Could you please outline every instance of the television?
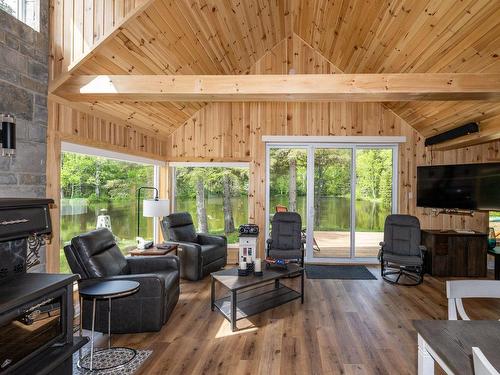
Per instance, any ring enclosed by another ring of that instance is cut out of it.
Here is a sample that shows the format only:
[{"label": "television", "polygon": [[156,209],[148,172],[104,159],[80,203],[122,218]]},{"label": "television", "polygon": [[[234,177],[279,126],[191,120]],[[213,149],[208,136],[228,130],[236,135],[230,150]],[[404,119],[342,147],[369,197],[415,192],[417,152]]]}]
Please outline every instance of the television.
[{"label": "television", "polygon": [[500,210],[500,163],[484,163],[480,164],[471,164],[428,166],[417,167],[417,206],[422,207],[450,209],[483,210]]}]

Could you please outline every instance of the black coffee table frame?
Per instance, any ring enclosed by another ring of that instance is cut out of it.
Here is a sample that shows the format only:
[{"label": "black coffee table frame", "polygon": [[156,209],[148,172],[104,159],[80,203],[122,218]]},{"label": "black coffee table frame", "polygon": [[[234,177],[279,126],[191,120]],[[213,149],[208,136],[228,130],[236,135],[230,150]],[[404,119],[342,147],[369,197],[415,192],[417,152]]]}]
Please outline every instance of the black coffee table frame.
[{"label": "black coffee table frame", "polygon": [[[236,268],[219,271],[211,274],[211,311],[217,309],[230,323],[233,332],[237,330],[237,321],[273,308],[297,299],[304,303],[304,268],[294,264],[290,264],[286,270],[264,270],[263,276],[238,276]],[[292,276],[300,276],[300,292],[282,284],[280,280]],[[229,295],[220,299],[216,299],[216,281],[231,291]]]}]

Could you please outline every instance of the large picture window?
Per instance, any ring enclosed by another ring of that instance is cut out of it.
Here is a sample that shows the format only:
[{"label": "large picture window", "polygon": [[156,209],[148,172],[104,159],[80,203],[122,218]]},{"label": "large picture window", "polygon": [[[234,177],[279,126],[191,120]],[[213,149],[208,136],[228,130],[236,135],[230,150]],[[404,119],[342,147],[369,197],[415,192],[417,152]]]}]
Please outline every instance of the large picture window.
[{"label": "large picture window", "polygon": [[248,167],[231,165],[225,166],[198,166],[194,164],[179,164],[174,167],[174,187],[175,191],[174,206],[175,213],[185,211],[190,213],[199,232],[215,234],[225,234],[228,238],[228,243],[234,243],[238,242],[237,230],[240,225],[248,222]]},{"label": "large picture window", "polygon": [[[61,273],[70,272],[64,253],[63,247],[70,242],[73,237],[109,223],[112,231],[122,252],[127,253],[130,248],[135,246],[135,240],[137,228],[137,215],[136,192],[139,186],[154,186],[154,165],[136,163],[128,161],[115,160],[99,156],[94,156],[71,152],[62,152],[61,172],[61,206],[60,235],[61,239],[60,268]],[[141,217],[140,235],[147,239],[154,239],[152,218]],[[151,193],[143,192],[146,196]]]},{"label": "large picture window", "polygon": [[0,9],[10,14],[26,24],[35,30],[39,32],[39,26],[40,0],[0,0]]}]

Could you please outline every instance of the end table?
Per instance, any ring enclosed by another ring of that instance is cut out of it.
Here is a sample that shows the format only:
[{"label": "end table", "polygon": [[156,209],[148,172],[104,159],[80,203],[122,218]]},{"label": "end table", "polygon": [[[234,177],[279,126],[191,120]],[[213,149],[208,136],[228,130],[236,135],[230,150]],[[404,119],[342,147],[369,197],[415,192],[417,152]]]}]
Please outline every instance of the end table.
[{"label": "end table", "polygon": [[157,247],[159,246],[154,246],[150,248],[146,249],[138,249],[136,248],[129,251],[129,255],[134,256],[160,256],[168,254],[175,251],[175,255],[178,255],[178,245],[174,244],[172,245],[168,245]]},{"label": "end table", "polygon": [[[111,281],[101,281],[83,288],[79,290],[80,298],[80,337],[82,334],[82,329],[83,299],[92,299],[92,315],[91,346],[90,353],[81,358],[77,365],[79,369],[101,371],[120,368],[131,362],[136,356],[136,349],[121,347],[111,347],[111,299],[126,296],[136,293],[139,289],[141,283],[129,280],[113,280]],[[108,299],[108,348],[94,351],[94,333],[96,306],[97,299]],[[117,362],[109,359],[118,352],[124,352],[127,354],[125,359]]]}]

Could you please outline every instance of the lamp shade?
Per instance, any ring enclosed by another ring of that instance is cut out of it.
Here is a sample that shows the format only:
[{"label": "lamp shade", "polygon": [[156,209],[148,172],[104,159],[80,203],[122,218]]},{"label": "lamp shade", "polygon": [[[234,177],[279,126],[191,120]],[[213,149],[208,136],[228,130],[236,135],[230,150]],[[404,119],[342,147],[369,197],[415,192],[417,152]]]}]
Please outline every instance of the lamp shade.
[{"label": "lamp shade", "polygon": [[169,215],[169,200],[165,199],[158,200],[153,199],[143,200],[143,217],[163,217]]}]

